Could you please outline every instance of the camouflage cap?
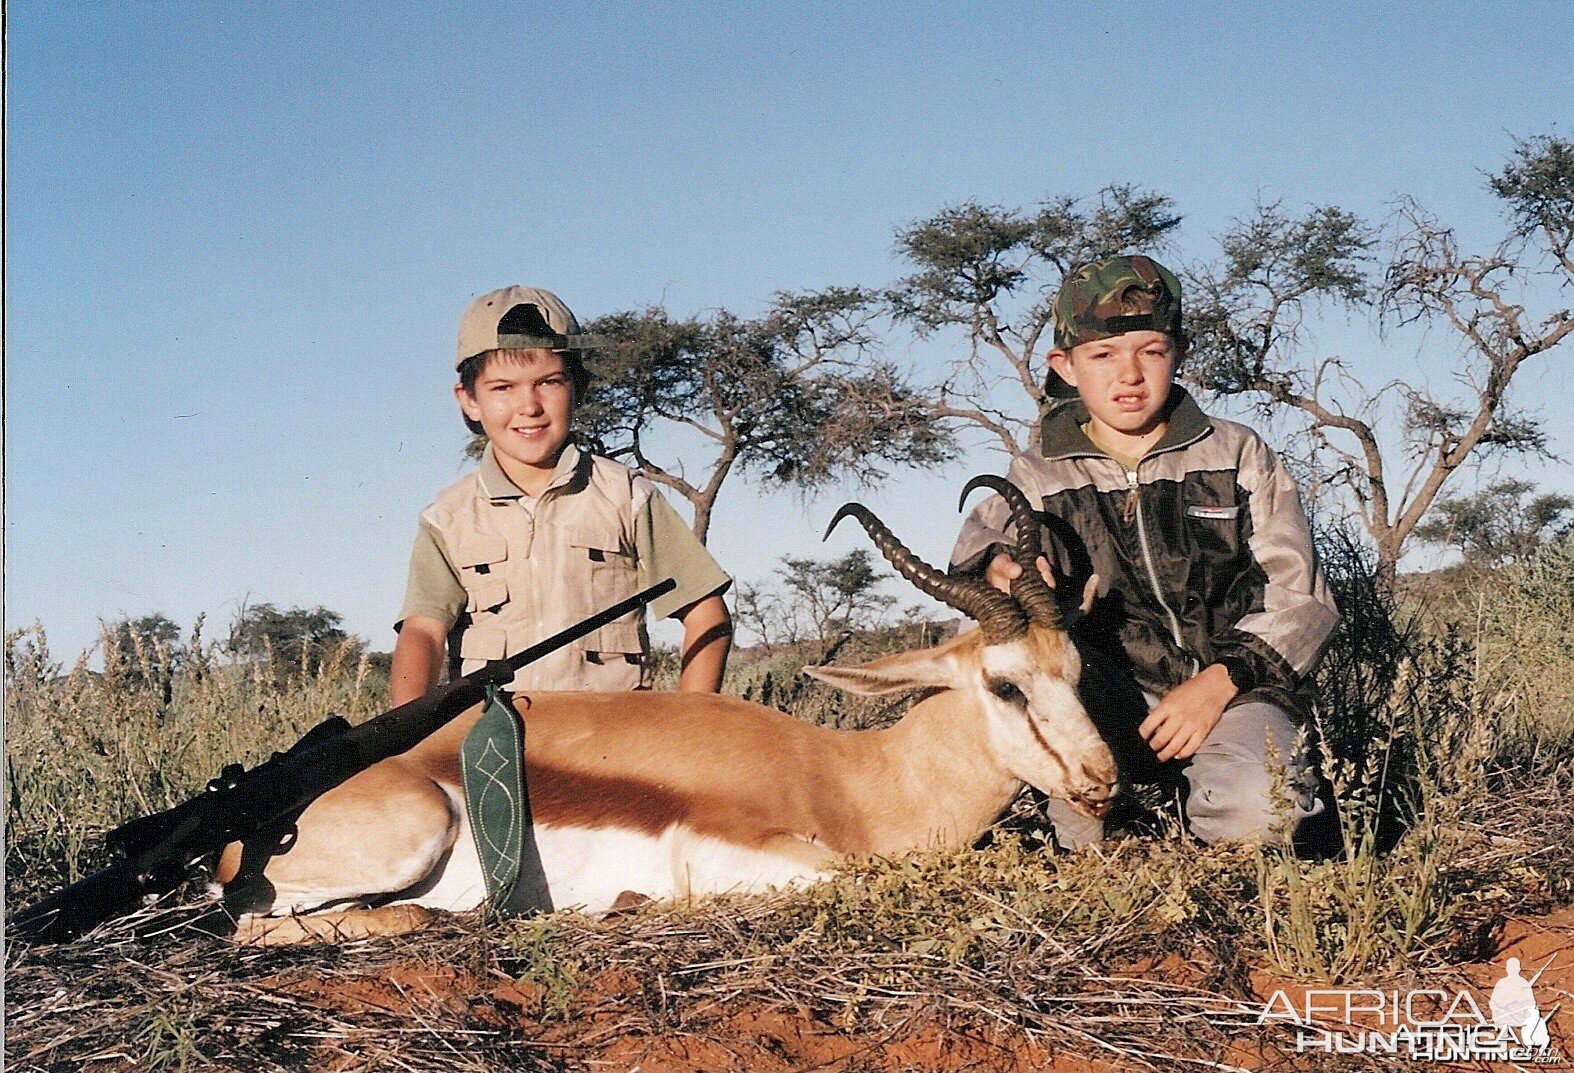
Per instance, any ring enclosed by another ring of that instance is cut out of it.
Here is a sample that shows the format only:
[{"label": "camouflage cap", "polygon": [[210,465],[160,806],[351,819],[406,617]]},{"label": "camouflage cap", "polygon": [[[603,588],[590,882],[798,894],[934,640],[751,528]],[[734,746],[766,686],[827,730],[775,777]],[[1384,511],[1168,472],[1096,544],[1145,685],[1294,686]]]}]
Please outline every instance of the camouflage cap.
[{"label": "camouflage cap", "polygon": [[[1119,255],[1091,263],[1066,274],[1053,306],[1055,348],[1069,351],[1073,346],[1130,332],[1149,330],[1164,332],[1178,339],[1182,338],[1181,288],[1175,274],[1145,255]],[[1051,369],[1045,385],[1048,395],[1063,398],[1076,396],[1076,391]]]},{"label": "camouflage cap", "polygon": [[583,333],[575,316],[555,294],[540,288],[516,285],[501,288],[478,297],[464,310],[459,327],[456,367],[475,355],[497,349],[528,349],[575,350],[605,346],[604,340]]}]

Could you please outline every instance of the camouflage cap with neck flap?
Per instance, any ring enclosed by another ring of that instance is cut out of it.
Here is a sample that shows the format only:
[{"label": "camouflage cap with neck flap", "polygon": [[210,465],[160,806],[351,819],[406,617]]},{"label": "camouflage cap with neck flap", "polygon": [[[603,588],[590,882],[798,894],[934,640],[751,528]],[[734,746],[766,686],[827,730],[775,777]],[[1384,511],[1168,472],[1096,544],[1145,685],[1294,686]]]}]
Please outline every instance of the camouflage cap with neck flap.
[{"label": "camouflage cap with neck flap", "polygon": [[[1055,348],[1069,351],[1072,347],[1134,331],[1160,331],[1183,340],[1181,290],[1178,279],[1168,269],[1145,255],[1118,255],[1085,265],[1067,274],[1053,304]],[[1077,391],[1051,370],[1045,384],[1048,395],[1061,398],[1075,397]]]}]

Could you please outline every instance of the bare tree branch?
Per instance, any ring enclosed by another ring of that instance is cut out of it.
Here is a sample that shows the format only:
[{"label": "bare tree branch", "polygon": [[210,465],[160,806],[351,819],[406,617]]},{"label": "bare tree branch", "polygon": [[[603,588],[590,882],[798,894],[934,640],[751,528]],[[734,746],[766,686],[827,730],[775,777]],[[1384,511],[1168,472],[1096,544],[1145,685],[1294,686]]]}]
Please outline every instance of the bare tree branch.
[{"label": "bare tree branch", "polygon": [[[1335,207],[1316,208],[1298,219],[1285,215],[1278,204],[1260,206],[1252,217],[1236,222],[1222,238],[1220,262],[1194,271],[1199,299],[1192,306],[1189,329],[1194,342],[1187,376],[1203,388],[1225,395],[1256,393],[1305,413],[1315,452],[1338,460],[1330,477],[1350,489],[1377,549],[1380,566],[1391,575],[1405,546],[1454,474],[1491,451],[1546,452],[1545,439],[1535,422],[1509,411],[1507,392],[1522,363],[1559,345],[1574,329],[1574,312],[1561,308],[1532,324],[1521,297],[1537,277],[1550,277],[1561,290],[1572,281],[1569,251],[1574,229],[1574,146],[1547,135],[1518,142],[1514,159],[1488,185],[1509,207],[1514,231],[1486,254],[1464,254],[1453,232],[1409,198],[1397,203],[1388,262],[1374,294],[1366,272],[1377,235],[1364,224]],[[1341,411],[1325,394],[1327,373],[1343,373],[1342,363],[1326,358],[1306,371],[1297,352],[1306,308],[1329,300],[1363,308],[1374,297],[1378,313],[1391,325],[1436,320],[1448,325],[1464,346],[1459,378],[1471,396],[1459,406],[1409,384],[1394,384],[1373,395],[1356,386],[1365,409],[1393,388],[1405,399],[1403,449],[1413,461],[1396,496],[1391,488],[1375,424]],[[1354,450],[1338,446],[1336,435],[1354,439]]]}]

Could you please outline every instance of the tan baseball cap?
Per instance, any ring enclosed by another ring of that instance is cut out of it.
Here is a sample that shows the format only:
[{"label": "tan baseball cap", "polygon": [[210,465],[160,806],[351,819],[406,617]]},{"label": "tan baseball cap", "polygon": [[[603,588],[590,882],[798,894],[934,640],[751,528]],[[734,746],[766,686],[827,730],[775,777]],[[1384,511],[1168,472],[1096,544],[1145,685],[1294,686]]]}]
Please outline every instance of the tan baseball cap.
[{"label": "tan baseball cap", "polygon": [[573,313],[555,294],[540,288],[515,285],[492,291],[473,300],[462,314],[458,335],[456,367],[475,355],[498,349],[528,349],[575,350],[604,346],[601,339],[583,333]]}]

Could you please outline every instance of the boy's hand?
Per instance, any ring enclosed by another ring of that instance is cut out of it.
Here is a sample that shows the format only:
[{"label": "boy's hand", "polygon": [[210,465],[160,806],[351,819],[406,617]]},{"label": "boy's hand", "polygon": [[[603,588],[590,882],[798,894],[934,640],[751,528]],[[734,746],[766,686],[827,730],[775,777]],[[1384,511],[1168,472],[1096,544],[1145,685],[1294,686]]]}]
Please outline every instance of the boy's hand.
[{"label": "boy's hand", "polygon": [[[985,572],[985,580],[993,587],[1009,595],[1012,581],[1022,575],[1022,567],[1009,555],[1003,552],[996,555],[991,561]],[[1050,588],[1055,588],[1054,577],[1047,557],[1041,556],[1036,560],[1039,571]]]},{"label": "boy's hand", "polygon": [[1188,758],[1194,755],[1220,720],[1225,708],[1239,691],[1222,665],[1212,664],[1164,696],[1137,729],[1155,752],[1158,762]]}]

